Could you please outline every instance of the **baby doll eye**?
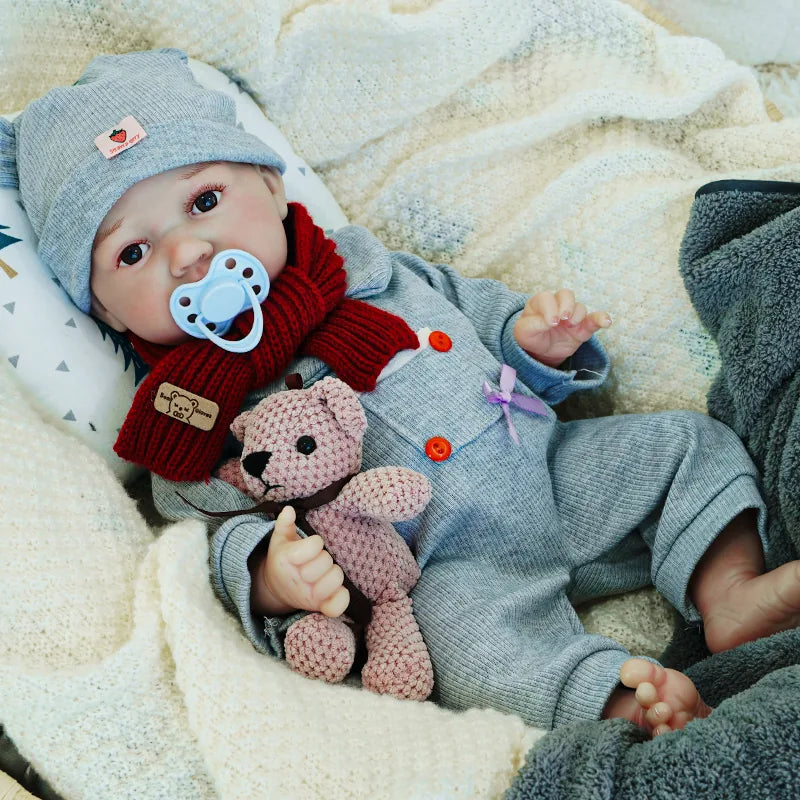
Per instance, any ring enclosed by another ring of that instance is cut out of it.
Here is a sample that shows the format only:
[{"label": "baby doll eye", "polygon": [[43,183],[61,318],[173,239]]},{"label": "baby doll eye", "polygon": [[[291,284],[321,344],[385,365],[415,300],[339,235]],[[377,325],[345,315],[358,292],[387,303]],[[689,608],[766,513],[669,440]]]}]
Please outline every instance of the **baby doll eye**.
[{"label": "baby doll eye", "polygon": [[305,455],[310,455],[316,448],[316,443],[313,437],[306,435],[299,437],[296,443],[296,449],[301,453]]},{"label": "baby doll eye", "polygon": [[194,214],[197,212],[204,213],[216,207],[221,196],[221,191],[217,190],[207,190],[196,197],[192,205],[190,213]]},{"label": "baby doll eye", "polygon": [[119,261],[127,265],[133,265],[139,262],[144,256],[150,248],[149,244],[142,242],[129,245],[124,248],[120,254]]}]

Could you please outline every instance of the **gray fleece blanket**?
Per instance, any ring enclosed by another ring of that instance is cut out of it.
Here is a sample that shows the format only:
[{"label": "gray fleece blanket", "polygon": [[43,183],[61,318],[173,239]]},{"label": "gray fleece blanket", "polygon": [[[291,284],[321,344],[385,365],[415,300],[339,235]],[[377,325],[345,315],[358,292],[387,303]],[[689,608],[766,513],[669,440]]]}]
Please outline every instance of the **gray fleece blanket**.
[{"label": "gray fleece blanket", "polygon": [[[742,438],[762,474],[772,548],[767,560],[770,567],[800,555],[800,249],[800,184],[756,181],[718,181],[698,190],[681,250],[681,274],[699,316],[719,347],[721,366],[708,395],[708,412],[731,426]],[[662,662],[689,673],[714,712],[708,719],[692,721],[685,730],[650,740],[642,730],[622,720],[578,723],[553,732],[533,747],[506,800],[558,799],[699,798],[800,798],[800,629],[790,630],[711,657],[705,649],[700,631],[679,622]]]},{"label": "gray fleece blanket", "polygon": [[692,721],[684,730],[649,739],[645,731],[624,720],[575,723],[548,734],[530,751],[505,800],[719,800],[723,798],[747,800],[774,800],[800,797],[800,665],[800,631],[792,630],[709,657],[686,670],[715,709],[709,718]]},{"label": "gray fleece blanket", "polygon": [[773,566],[800,554],[800,417],[798,413],[800,352],[800,183],[749,181],[718,181],[702,187],[697,193],[681,250],[681,272],[687,289],[703,324],[717,342],[722,365],[708,395],[708,412],[726,423],[740,435],[761,471],[769,515],[770,535],[775,547],[768,559]]}]

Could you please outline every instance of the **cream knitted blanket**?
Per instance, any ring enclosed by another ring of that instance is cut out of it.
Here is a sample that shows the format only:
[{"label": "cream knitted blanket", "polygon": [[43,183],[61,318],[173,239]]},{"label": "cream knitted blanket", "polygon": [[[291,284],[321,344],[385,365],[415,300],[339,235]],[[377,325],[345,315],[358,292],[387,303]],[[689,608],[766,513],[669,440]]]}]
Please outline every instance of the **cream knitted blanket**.
[{"label": "cream knitted blanket", "polygon": [[[73,82],[91,55],[173,45],[241,79],[296,148],[321,175],[352,221],[369,227],[390,246],[456,265],[465,274],[496,277],[523,291],[570,286],[591,306],[609,309],[616,322],[603,338],[612,354],[614,382],[588,413],[642,411],[671,407],[701,408],[718,356],[692,311],[677,272],[677,252],[695,188],[720,177],[797,179],[800,122],[769,120],[756,78],[705,40],[670,36],[628,6],[611,0],[387,0],[191,2],[184,0],[50,0],[13,4],[0,0],[0,111],[11,111],[56,84]],[[208,588],[205,533],[197,521],[174,525],[156,536],[102,462],[79,444],[48,427],[31,411],[6,370],[0,369],[0,509],[0,580],[4,606],[0,620],[0,718],[21,750],[67,798],[228,798],[499,797],[537,733],[514,718],[480,710],[462,714],[307,681],[252,650]],[[623,624],[631,602],[601,607],[589,621],[638,650],[656,651],[669,629],[662,605],[644,594],[647,625],[633,632]]]},{"label": "cream knitted blanket", "polygon": [[516,718],[481,709],[457,715],[434,706],[374,695],[353,686],[332,686],[300,677],[283,663],[256,653],[213,594],[208,579],[206,538],[202,524],[192,521],[172,525],[156,538],[101,458],[72,438],[41,422],[12,383],[11,369],[0,367],[0,396],[5,418],[0,430],[0,450],[3,454],[3,526],[0,541],[0,584],[3,588],[3,613],[0,619],[0,708],[4,725],[20,750],[66,799],[166,798],[173,800],[212,798],[322,798],[498,797],[507,787],[536,735]]}]

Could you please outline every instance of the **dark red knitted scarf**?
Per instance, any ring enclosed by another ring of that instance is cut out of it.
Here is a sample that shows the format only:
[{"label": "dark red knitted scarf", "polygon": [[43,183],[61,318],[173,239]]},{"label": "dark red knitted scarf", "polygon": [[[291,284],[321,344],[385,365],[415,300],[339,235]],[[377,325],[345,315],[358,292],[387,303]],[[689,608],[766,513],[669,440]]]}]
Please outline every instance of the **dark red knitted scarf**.
[{"label": "dark red knitted scarf", "polygon": [[[285,226],[289,246],[286,266],[271,285],[263,306],[264,333],[259,343],[251,352],[239,354],[228,352],[209,341],[195,339],[173,347],[149,343],[130,333],[130,341],[151,370],[140,386],[114,446],[115,453],[172,481],[206,480],[220,456],[229,425],[240,410],[247,393],[280,377],[295,355],[312,355],[326,362],[340,378],[357,391],[371,391],[381,370],[397,351],[418,346],[417,336],[401,318],[361,301],[345,298],[346,276],[342,258],[335,251],[335,245],[312,220],[303,206],[291,203]],[[217,404],[220,410],[211,430],[203,430],[156,409],[154,403],[164,382]],[[253,311],[247,311],[238,316],[225,338],[240,339],[252,328]]]}]

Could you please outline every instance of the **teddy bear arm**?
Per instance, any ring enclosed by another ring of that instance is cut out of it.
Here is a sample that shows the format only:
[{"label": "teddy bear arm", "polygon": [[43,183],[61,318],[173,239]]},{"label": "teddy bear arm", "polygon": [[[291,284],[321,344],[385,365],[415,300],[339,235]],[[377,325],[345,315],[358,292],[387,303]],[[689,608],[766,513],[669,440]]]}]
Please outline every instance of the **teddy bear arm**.
[{"label": "teddy bear arm", "polygon": [[352,478],[340,493],[335,502],[337,509],[350,515],[357,515],[391,522],[409,520],[416,516],[425,508],[431,497],[431,485],[426,477],[412,470],[401,467],[378,467],[358,474]]}]

